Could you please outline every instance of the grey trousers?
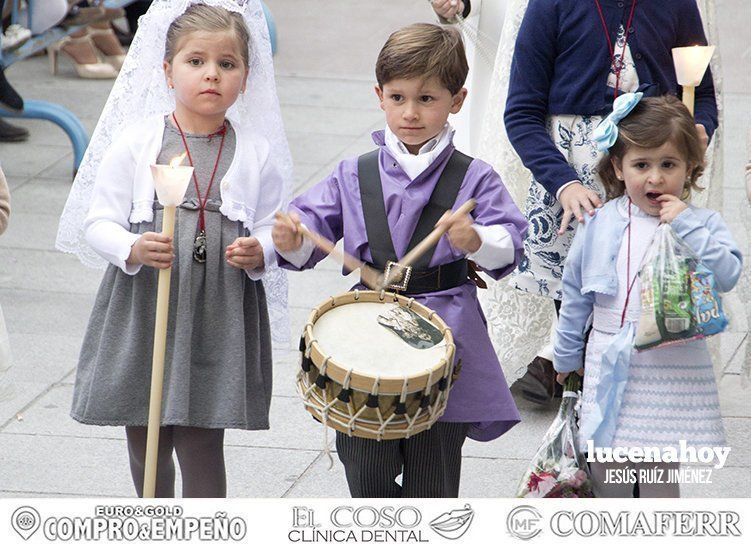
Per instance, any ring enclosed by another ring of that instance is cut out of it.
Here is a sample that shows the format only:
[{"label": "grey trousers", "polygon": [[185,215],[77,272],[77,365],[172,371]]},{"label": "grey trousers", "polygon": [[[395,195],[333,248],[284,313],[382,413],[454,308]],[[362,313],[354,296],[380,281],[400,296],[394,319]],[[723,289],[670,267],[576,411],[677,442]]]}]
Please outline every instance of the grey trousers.
[{"label": "grey trousers", "polygon": [[[469,428],[469,423],[446,423],[438,422],[430,429],[407,439],[378,441],[356,437],[350,437],[337,431],[336,447],[339,458],[344,466],[350,493],[353,498],[454,498],[458,496],[461,467],[461,450]],[[403,475],[401,487],[394,480],[399,474]]]}]

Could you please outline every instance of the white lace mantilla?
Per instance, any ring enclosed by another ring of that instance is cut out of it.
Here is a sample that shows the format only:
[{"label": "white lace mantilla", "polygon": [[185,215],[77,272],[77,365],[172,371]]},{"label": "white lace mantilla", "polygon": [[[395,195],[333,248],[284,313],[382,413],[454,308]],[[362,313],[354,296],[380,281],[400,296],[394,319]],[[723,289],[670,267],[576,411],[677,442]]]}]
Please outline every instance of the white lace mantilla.
[{"label": "white lace mantilla", "polygon": [[[159,114],[165,115],[174,110],[175,105],[173,92],[168,89],[162,67],[167,29],[173,20],[183,13],[191,4],[202,3],[219,7],[242,14],[251,35],[250,54],[250,67],[246,90],[227,112],[243,126],[252,126],[254,132],[265,136],[271,144],[271,158],[285,181],[285,195],[291,195],[292,163],[289,148],[283,126],[275,84],[270,41],[266,20],[259,0],[154,0],[146,14],[140,18],[138,28],[122,68],[105,105],[77,174],[60,220],[56,243],[56,249],[75,254],[85,265],[101,269],[107,264],[84,240],[83,223],[89,209],[95,179],[103,155],[124,128],[140,120]],[[267,271],[263,279],[270,314],[272,335],[278,347],[286,349],[289,340],[288,293],[286,273],[273,263],[267,263]]]}]

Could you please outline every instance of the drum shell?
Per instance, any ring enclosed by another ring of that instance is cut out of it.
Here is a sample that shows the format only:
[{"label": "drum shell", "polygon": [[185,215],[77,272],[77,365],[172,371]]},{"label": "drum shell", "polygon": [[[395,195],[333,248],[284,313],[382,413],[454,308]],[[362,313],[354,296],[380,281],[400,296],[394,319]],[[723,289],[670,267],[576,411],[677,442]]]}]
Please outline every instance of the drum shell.
[{"label": "drum shell", "polygon": [[[314,309],[305,327],[301,347],[303,351],[303,368],[298,375],[298,390],[306,403],[306,409],[320,421],[339,431],[364,438],[381,439],[394,439],[405,438],[427,429],[445,412],[452,376],[455,347],[450,329],[435,312],[411,299],[390,293],[385,294],[369,291],[353,291],[332,298]],[[324,313],[342,305],[359,302],[395,302],[410,308],[433,324],[443,333],[446,346],[445,354],[436,365],[426,371],[405,377],[381,377],[360,372],[350,371],[345,362],[335,361],[324,352],[315,340],[313,328],[315,323]],[[335,400],[341,392],[349,373],[349,402]],[[369,396],[372,402],[377,396],[378,408],[367,407]],[[394,413],[402,396],[404,400],[401,414]],[[321,369],[325,371],[325,385],[321,387]],[[422,400],[427,395],[430,401]]]}]

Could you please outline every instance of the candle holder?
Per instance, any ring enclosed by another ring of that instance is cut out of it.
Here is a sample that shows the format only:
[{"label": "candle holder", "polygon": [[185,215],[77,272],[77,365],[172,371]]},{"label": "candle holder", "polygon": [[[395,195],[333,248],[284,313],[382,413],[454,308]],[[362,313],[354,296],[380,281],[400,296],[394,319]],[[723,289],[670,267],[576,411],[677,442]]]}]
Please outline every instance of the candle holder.
[{"label": "candle holder", "polygon": [[[157,296],[151,382],[143,490],[143,498],[155,498],[156,473],[163,390],[164,370],[171,273],[171,267],[159,270]],[[170,165],[151,165],[158,201],[164,206],[161,235],[172,237],[174,233],[176,207],[181,204],[194,170],[192,166],[180,166],[185,154],[172,160]]]},{"label": "candle holder", "polygon": [[715,46],[690,46],[686,47],[680,47],[672,49],[674,63],[678,83],[683,87],[683,102],[687,107],[692,115],[694,114],[695,88],[701,83],[715,49]]}]

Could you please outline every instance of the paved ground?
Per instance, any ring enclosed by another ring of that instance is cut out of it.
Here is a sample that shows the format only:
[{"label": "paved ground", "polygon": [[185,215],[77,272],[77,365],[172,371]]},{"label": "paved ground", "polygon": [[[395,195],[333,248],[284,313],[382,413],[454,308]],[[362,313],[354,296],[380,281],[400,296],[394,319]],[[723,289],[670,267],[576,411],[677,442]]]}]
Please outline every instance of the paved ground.
[{"label": "paved ground", "polygon": [[[100,274],[84,268],[75,258],[53,251],[58,218],[70,187],[72,162],[70,146],[62,131],[47,122],[25,121],[32,134],[29,143],[0,146],[0,157],[12,190],[13,210],[10,229],[0,240],[0,299],[7,319],[15,362],[12,374],[17,391],[14,399],[0,404],[0,496],[133,496],[122,429],[89,427],[75,423],[68,415],[77,356]],[[392,29],[411,22],[432,19],[425,0],[319,0],[313,1],[267,0],[277,19],[281,41],[276,63],[279,93],[296,168],[295,186],[298,191],[321,178],[339,159],[370,149],[370,131],[381,127],[384,121],[373,94],[373,65],[378,49]],[[228,432],[227,451],[230,495],[259,497],[348,496],[340,463],[329,472],[321,451],[323,436],[295,396],[293,381],[296,363],[292,348],[276,361],[271,432]],[[751,121],[751,73],[746,67],[751,57],[746,33],[751,21],[751,5],[741,0],[720,0],[721,50],[724,63],[726,138],[725,157],[727,216],[739,240],[747,250],[748,238],[738,221],[738,206],[747,206],[742,187],[745,129]],[[468,442],[464,449],[462,496],[509,497],[553,414],[523,408],[523,423],[490,445]],[[54,100],[73,110],[92,131],[111,83],[76,80],[72,67],[63,63],[59,77],[50,77],[45,59],[36,58],[12,67],[7,74],[26,98]],[[751,412],[737,376],[731,375],[722,382],[722,403],[729,440],[733,448],[728,468],[714,474],[714,485],[686,486],[685,496],[745,496],[751,488]],[[294,337],[310,307],[349,286],[352,279],[342,278],[334,264],[327,263],[319,270],[291,276],[291,297]],[[723,353],[723,363],[736,372],[740,362],[733,358],[744,332],[732,337]]]}]

